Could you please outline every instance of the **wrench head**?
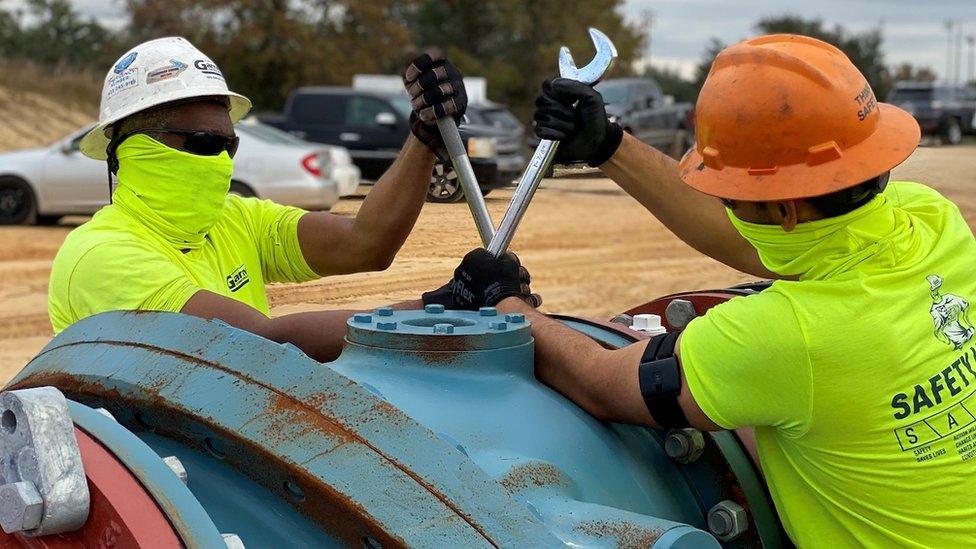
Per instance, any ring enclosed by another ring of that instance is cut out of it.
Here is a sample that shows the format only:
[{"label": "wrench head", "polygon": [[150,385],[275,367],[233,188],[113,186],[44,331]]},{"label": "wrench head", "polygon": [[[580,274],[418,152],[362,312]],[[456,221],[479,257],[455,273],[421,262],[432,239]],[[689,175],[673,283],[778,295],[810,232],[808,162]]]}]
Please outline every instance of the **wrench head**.
[{"label": "wrench head", "polygon": [[559,66],[560,76],[592,85],[599,82],[612,65],[617,57],[617,51],[613,43],[605,34],[594,28],[590,28],[589,33],[597,54],[588,64],[581,68],[577,67],[568,48],[564,46],[560,49],[559,60]]}]

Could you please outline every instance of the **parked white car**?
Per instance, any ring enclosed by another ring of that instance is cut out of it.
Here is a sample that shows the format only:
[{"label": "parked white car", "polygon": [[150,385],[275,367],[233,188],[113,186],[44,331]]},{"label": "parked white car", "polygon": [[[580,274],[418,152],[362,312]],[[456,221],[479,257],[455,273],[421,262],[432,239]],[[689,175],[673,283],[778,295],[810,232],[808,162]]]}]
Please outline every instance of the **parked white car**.
[{"label": "parked white car", "polygon": [[[234,126],[241,141],[236,155],[231,191],[244,196],[253,196],[313,210],[329,209],[340,197],[355,193],[360,181],[360,171],[353,163],[348,151],[341,147],[310,143],[252,119],[245,119]],[[48,147],[0,153],[0,224],[53,223],[65,214],[91,214],[109,202],[106,162],[91,159],[78,152],[78,142],[87,131],[87,126]]]}]

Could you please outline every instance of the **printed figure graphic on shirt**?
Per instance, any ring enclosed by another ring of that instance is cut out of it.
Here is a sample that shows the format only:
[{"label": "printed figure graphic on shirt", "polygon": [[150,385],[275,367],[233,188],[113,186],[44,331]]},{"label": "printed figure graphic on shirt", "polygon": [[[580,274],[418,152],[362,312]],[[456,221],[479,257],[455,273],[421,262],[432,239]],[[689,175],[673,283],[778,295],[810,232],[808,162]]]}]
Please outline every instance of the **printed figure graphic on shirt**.
[{"label": "printed figure graphic on shirt", "polygon": [[942,294],[940,290],[943,283],[943,278],[937,275],[929,275],[927,279],[929,283],[933,303],[930,309],[930,313],[934,322],[935,336],[939,340],[951,345],[958,350],[971,339],[976,331],[968,318],[968,300],[953,294]]}]

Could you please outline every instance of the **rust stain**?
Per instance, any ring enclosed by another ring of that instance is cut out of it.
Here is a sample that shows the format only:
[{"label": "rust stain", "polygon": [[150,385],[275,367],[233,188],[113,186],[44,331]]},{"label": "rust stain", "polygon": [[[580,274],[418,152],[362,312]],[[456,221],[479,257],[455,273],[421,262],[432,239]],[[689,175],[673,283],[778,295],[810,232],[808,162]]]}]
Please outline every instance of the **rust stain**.
[{"label": "rust stain", "polygon": [[653,545],[663,534],[663,530],[656,528],[648,528],[622,521],[603,520],[605,521],[587,521],[578,523],[574,528],[590,537],[601,538],[615,538],[619,549],[645,549]]},{"label": "rust stain", "polygon": [[[345,442],[354,442],[365,446],[392,466],[411,478],[453,512],[481,536],[493,547],[498,547],[488,532],[463,509],[425,479],[377,447],[350,428],[333,418],[325,416],[316,408],[246,374],[206,359],[180,352],[144,343],[107,340],[71,342],[47,351],[74,346],[97,344],[140,348],[152,353],[173,357],[190,363],[190,367],[209,367],[261,387],[274,394],[275,398],[268,408],[270,412],[281,411],[297,414],[295,418],[301,421],[312,420],[313,425],[307,429],[321,429]],[[117,391],[92,382],[82,382],[66,372],[44,372],[31,374],[10,388],[20,388],[52,385],[68,393],[81,394],[97,397],[107,396],[117,402],[139,402],[139,399],[125,398]],[[187,416],[193,417],[215,431],[225,433],[228,439],[250,446],[255,452],[265,454],[269,460],[280,462],[278,458],[262,447],[254,445],[241,438],[235,433],[194,415],[189,411],[177,407],[156,392],[148,393],[146,402],[156,415],[158,410],[177,409]],[[302,468],[293,466],[296,476],[305,477],[310,483],[333,493],[329,500],[338,501],[347,497],[330,486],[311,476]],[[324,509],[324,514],[313,518],[327,524],[334,524],[335,518],[329,516],[329,509]],[[234,464],[246,473],[253,464],[246,459]],[[362,518],[369,517],[368,512],[360,507]],[[259,481],[264,470],[259,470],[254,478]],[[281,486],[268,486],[280,494]],[[349,505],[359,505],[355,502],[347,501]],[[174,430],[173,435],[184,436]],[[189,440],[199,446],[200,441]],[[383,533],[383,539],[389,539],[388,535]],[[295,504],[302,509],[305,504]],[[160,420],[159,425],[167,424]],[[351,380],[346,384],[355,384]],[[306,503],[314,499],[307,498]]]},{"label": "rust stain", "polygon": [[566,478],[559,469],[550,463],[537,461],[515,466],[498,481],[509,493],[515,493],[531,487],[538,487],[554,485],[566,485]]}]

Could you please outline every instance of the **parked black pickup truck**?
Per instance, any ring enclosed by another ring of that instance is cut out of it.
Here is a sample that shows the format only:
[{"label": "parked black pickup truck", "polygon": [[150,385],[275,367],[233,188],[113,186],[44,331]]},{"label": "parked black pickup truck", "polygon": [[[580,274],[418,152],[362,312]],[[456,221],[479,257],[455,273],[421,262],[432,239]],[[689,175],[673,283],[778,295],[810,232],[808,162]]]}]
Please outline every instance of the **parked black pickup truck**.
[{"label": "parked black pickup truck", "polygon": [[902,81],[896,83],[887,101],[905,110],[914,116],[920,125],[923,135],[937,135],[944,144],[957,144],[961,142],[963,135],[976,133],[974,116],[976,116],[976,87],[959,85],[937,84],[921,82]]},{"label": "parked black pickup truck", "polygon": [[[358,89],[337,87],[306,87],[293,91],[280,115],[257,115],[260,121],[280,128],[308,141],[337,145],[347,148],[365,180],[376,180],[392,163],[409,132],[408,120],[410,109],[409,99],[404,94],[366,91]],[[460,126],[461,136],[467,147],[476,176],[484,194],[495,188],[507,186],[517,177],[524,163],[524,128],[502,105],[491,103],[469,104],[466,123]],[[428,200],[436,202],[456,202],[463,199],[463,192],[451,166],[438,163],[432,173]]]},{"label": "parked black pickup truck", "polygon": [[691,103],[670,103],[662,93],[657,83],[650,78],[619,78],[606,80],[596,85],[595,89],[603,96],[607,112],[611,120],[621,125],[624,130],[637,138],[674,157],[680,157],[694,143],[694,132]]}]

